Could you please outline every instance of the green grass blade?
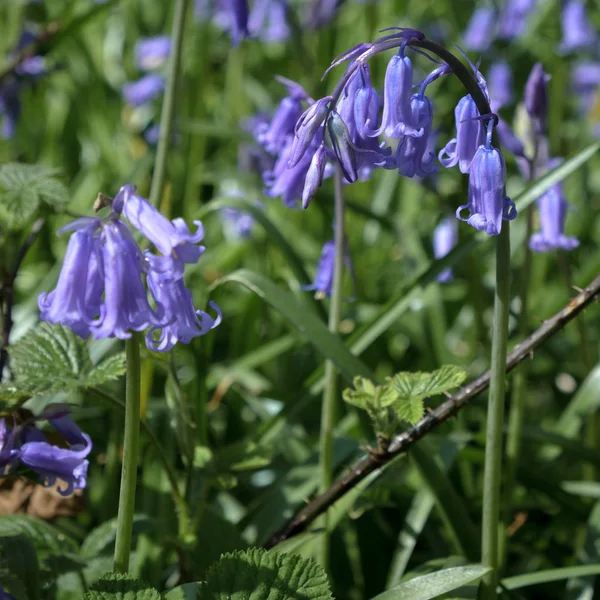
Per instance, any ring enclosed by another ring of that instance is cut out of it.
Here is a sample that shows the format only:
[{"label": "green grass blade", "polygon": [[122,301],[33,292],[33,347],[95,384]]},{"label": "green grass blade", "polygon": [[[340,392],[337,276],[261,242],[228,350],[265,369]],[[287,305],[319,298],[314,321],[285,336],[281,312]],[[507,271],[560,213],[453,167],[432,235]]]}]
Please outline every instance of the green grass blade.
[{"label": "green grass blade", "polygon": [[469,565],[467,566],[450,568],[412,579],[374,597],[370,600],[432,600],[459,588],[477,581],[491,570],[481,565]]},{"label": "green grass blade", "polygon": [[506,578],[501,581],[503,587],[509,590],[519,589],[530,586],[568,579],[574,577],[583,577],[595,575],[600,575],[600,564],[588,565],[562,568],[545,570]]}]

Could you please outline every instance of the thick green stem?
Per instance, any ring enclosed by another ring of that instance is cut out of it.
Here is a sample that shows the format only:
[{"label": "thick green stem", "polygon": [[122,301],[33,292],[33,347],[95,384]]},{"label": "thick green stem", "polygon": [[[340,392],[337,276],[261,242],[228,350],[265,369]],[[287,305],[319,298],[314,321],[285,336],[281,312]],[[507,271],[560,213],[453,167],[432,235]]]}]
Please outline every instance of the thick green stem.
[{"label": "thick green stem", "polygon": [[165,179],[167,156],[171,138],[176,94],[176,88],[181,64],[182,46],[186,12],[187,12],[188,0],[176,0],[172,32],[172,51],[169,62],[166,86],[162,107],[159,131],[159,137],[149,200],[153,206],[159,206]]},{"label": "thick green stem", "polygon": [[131,338],[126,341],[126,355],[127,367],[123,462],[121,478],[114,560],[114,571],[126,573],[129,568],[132,534],[139,449],[140,405],[140,352],[139,348],[140,334],[133,332]]},{"label": "thick green stem", "polygon": [[502,436],[504,424],[506,365],[510,290],[510,232],[509,223],[505,221],[498,239],[496,249],[496,284],[494,308],[491,370],[488,408],[484,478],[482,528],[482,563],[492,569],[483,579],[480,590],[482,600],[495,600],[498,579],[499,555],[500,500],[502,468]]},{"label": "thick green stem", "polygon": [[[325,366],[325,384],[322,403],[320,438],[320,477],[319,492],[325,492],[333,483],[333,431],[335,423],[337,392],[337,371],[333,361],[327,360]],[[334,272],[328,326],[331,333],[338,334],[341,316],[343,269],[345,252],[344,213],[344,205],[342,175],[338,166],[335,173],[335,211],[334,234],[335,253]],[[330,539],[328,528],[327,513],[322,524],[325,530],[320,540],[319,554],[321,563],[326,570],[328,566]]]}]

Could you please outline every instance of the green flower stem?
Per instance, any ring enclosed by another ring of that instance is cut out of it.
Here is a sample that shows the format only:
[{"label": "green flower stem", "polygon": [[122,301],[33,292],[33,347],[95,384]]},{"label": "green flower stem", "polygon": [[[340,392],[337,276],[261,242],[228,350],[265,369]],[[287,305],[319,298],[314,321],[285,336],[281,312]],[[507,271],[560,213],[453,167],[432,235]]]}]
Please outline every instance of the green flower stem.
[{"label": "green flower stem", "polygon": [[[504,524],[508,525],[511,513],[513,492],[521,445],[521,441],[525,412],[525,401],[527,386],[529,364],[526,360],[515,374],[513,380],[511,400],[507,431],[506,450],[505,491],[503,504]],[[519,343],[528,336],[529,290],[532,262],[532,253],[529,247],[529,243],[533,230],[533,204],[526,209],[526,232],[524,244],[524,257],[520,281],[521,288],[520,292],[521,308],[518,326],[518,337]],[[505,562],[506,548],[505,534],[501,535],[501,563]]]},{"label": "green flower stem", "polygon": [[[319,465],[320,475],[319,491],[323,493],[330,488],[333,482],[333,432],[335,423],[337,392],[337,372],[334,362],[327,360],[325,366],[325,383],[322,404],[320,439],[320,461]],[[344,223],[344,206],[343,187],[341,169],[337,167],[335,173],[335,210],[334,233],[335,255],[332,291],[330,306],[328,327],[331,332],[337,335],[341,318],[342,290],[345,240]],[[329,562],[330,536],[328,529],[328,518],[326,513],[321,524],[325,530],[320,539],[319,555],[322,566],[327,570]]]},{"label": "green flower stem", "polygon": [[149,200],[153,206],[159,206],[164,185],[166,169],[167,155],[171,139],[177,84],[181,64],[182,46],[186,14],[189,0],[176,0],[173,24],[171,37],[172,41],[172,51],[169,62],[166,86],[162,107],[159,131],[159,137]]},{"label": "green flower stem", "polygon": [[140,408],[140,333],[133,332],[131,338],[126,341],[126,357],[127,367],[123,462],[121,478],[114,559],[114,571],[126,573],[129,568],[132,534],[139,448]]},{"label": "green flower stem", "polygon": [[480,600],[495,600],[498,580],[499,554],[500,498],[502,470],[502,435],[504,426],[506,365],[510,290],[510,231],[509,222],[505,222],[498,238],[496,249],[496,285],[494,307],[490,388],[488,404],[486,447],[483,489],[482,542],[482,564],[492,569],[483,579],[480,588]]}]

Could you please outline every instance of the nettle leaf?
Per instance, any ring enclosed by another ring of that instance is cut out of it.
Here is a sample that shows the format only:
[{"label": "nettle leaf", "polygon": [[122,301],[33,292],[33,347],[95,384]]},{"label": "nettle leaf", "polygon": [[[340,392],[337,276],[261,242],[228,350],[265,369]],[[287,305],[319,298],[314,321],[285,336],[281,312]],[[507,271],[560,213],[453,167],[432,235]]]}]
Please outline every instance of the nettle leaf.
[{"label": "nettle leaf", "polygon": [[281,554],[254,548],[246,551],[240,551],[224,555],[208,570],[205,585],[198,590],[197,600],[333,600],[324,569],[314,561],[295,554]]},{"label": "nettle leaf", "polygon": [[142,581],[126,574],[114,573],[107,573],[100,578],[96,583],[91,586],[89,591],[83,596],[83,600],[162,600],[162,596],[159,591]]},{"label": "nettle leaf", "polygon": [[344,401],[359,408],[369,411],[375,408],[384,408],[391,405],[394,402],[395,396],[389,393],[388,386],[375,386],[372,381],[367,378],[358,376],[353,379],[354,389],[348,388],[344,390],[343,395]]},{"label": "nettle leaf", "polygon": [[86,342],[77,336],[67,327],[45,323],[41,323],[15,344],[10,347],[11,365],[15,380],[0,386],[0,399],[11,399],[15,398],[95,386],[120,377],[125,371],[125,357],[123,353],[108,357],[95,366],[90,359]]},{"label": "nettle leaf", "polygon": [[462,368],[454,365],[445,365],[439,369],[430,373],[426,372],[402,372],[387,380],[389,389],[394,395],[392,405],[399,418],[413,424],[422,418],[424,410],[424,399],[444,393],[461,385],[466,378],[467,374]]},{"label": "nettle leaf", "polygon": [[58,170],[35,164],[8,163],[0,166],[0,206],[3,219],[7,224],[9,228],[18,228],[24,225],[31,218],[42,203],[55,207],[65,206],[69,200],[68,190],[57,178]]}]

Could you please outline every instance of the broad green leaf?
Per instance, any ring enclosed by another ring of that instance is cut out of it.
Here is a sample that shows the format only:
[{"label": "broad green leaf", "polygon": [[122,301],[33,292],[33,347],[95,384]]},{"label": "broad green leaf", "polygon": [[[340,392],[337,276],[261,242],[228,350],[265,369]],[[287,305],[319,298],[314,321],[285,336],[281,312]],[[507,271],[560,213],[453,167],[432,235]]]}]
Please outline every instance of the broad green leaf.
[{"label": "broad green leaf", "polygon": [[448,568],[437,572],[412,579],[376,596],[371,600],[430,600],[466,585],[476,582],[484,576],[490,569],[481,565],[468,565],[470,566]]},{"label": "broad green leaf", "polygon": [[195,582],[191,583],[188,583],[170,590],[164,594],[164,600],[197,600],[200,593],[201,587],[204,585],[200,582]]},{"label": "broad green leaf", "polygon": [[116,379],[125,372],[125,358],[123,353],[108,357],[97,365],[93,365],[90,360],[86,342],[74,334],[69,328],[44,322],[40,324],[10,348],[11,362],[15,380],[0,386],[0,398],[15,398],[55,392],[61,392],[95,386],[108,381]]},{"label": "broad green leaf", "polygon": [[223,555],[207,572],[205,586],[201,587],[198,600],[333,600],[324,569],[312,559],[306,559],[294,554],[280,554],[254,548],[246,551]]},{"label": "broad green leaf", "polygon": [[576,577],[583,577],[596,575],[600,575],[600,564],[593,564],[591,565],[577,566],[545,570],[504,578],[501,582],[504,587],[509,590],[519,589],[525,587],[563,580]]},{"label": "broad green leaf", "polygon": [[370,376],[369,369],[358,359],[349,352],[340,338],[330,332],[322,321],[298,302],[291,293],[279,287],[262,275],[248,270],[238,270],[218,281],[213,287],[217,287],[229,282],[235,282],[243,285],[263,299],[293,323],[325,357],[333,361],[348,380],[357,375]]},{"label": "broad green leaf", "polygon": [[[90,560],[106,552],[112,553],[116,537],[117,519],[113,518],[103,523],[91,531],[83,542],[80,551],[80,555],[86,560]],[[133,526],[133,533],[137,534],[148,531],[152,528],[153,522],[150,518],[144,515],[134,515]]]},{"label": "broad green leaf", "polygon": [[466,378],[466,373],[462,368],[452,365],[445,365],[432,373],[422,372],[402,372],[397,374],[391,379],[389,388],[395,393],[395,398],[390,402],[401,419],[413,424],[422,418],[424,410],[423,400],[430,397],[444,393],[461,385]]},{"label": "broad green leaf", "polygon": [[2,553],[1,564],[8,569],[8,571],[19,579],[23,583],[27,590],[27,594],[30,600],[36,600],[40,598],[40,572],[36,552],[33,543],[26,537],[21,535],[6,537],[0,537],[0,546]]},{"label": "broad green leaf", "polygon": [[162,600],[162,596],[158,591],[142,581],[125,574],[111,573],[107,573],[100,578],[96,583],[91,586],[89,591],[83,596],[83,600]]},{"label": "broad green leaf", "polygon": [[25,224],[33,215],[41,203],[59,207],[68,203],[69,197],[67,189],[56,177],[58,171],[41,165],[35,165],[16,163],[8,163],[0,167],[0,206],[9,228],[18,228]]},{"label": "broad green leaf", "polygon": [[58,555],[69,553],[75,554],[78,550],[77,543],[62,532],[46,522],[37,519],[23,514],[14,514],[12,515],[0,517],[0,537],[21,535],[27,538],[34,546],[40,559],[42,555],[49,555],[53,554]]}]

